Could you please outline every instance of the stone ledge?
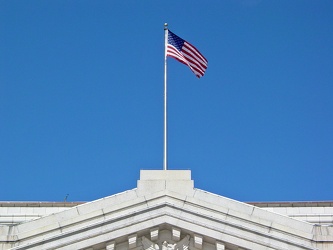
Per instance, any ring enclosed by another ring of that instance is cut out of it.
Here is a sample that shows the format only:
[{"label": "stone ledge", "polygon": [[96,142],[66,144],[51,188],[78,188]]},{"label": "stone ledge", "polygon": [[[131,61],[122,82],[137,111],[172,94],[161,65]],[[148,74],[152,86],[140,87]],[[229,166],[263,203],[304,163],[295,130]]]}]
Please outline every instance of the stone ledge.
[{"label": "stone ledge", "polygon": [[13,202],[7,201],[9,202],[0,202],[0,207],[72,207],[80,205],[85,203],[87,202]]}]

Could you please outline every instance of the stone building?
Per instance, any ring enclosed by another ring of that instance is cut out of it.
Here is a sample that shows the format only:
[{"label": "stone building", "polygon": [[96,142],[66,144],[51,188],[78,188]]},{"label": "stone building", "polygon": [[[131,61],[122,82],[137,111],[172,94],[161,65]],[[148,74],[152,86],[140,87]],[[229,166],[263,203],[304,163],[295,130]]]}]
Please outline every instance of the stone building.
[{"label": "stone building", "polygon": [[140,179],[137,184],[137,188],[87,203],[54,203],[50,202],[42,203],[35,202],[27,203],[4,202],[0,203],[0,250],[47,249],[76,250],[117,250],[130,249],[134,250],[145,249],[154,250],[158,249],[165,250],[181,249],[200,250],[234,250],[247,249],[260,250],[277,249],[281,250],[304,249],[315,249],[326,250],[333,249],[333,202],[244,203],[201,190],[194,187],[194,183],[189,170],[142,170],[140,174]]}]

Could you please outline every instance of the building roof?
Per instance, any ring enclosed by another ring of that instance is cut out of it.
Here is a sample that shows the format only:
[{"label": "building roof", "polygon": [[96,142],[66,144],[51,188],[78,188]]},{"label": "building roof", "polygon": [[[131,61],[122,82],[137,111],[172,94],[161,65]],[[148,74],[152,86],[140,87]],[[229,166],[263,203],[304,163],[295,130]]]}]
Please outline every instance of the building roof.
[{"label": "building roof", "polygon": [[[23,222],[0,226],[0,249],[22,250],[53,249],[67,250],[76,249],[88,249],[99,250],[106,249],[123,250],[156,249],[164,244],[173,248],[179,244],[183,244],[181,249],[225,249],[229,250],[248,249],[264,250],[273,249],[312,249],[333,249],[333,225],[318,224],[286,215],[293,212],[293,216],[302,216],[310,211],[312,215],[322,217],[327,220],[332,207],[328,206],[318,206],[319,203],[313,203],[313,206],[272,206],[262,207],[238,201],[195,188],[190,171],[173,170],[153,171],[147,171],[141,170],[137,188],[90,202],[78,203],[63,202],[59,203],[47,202],[34,203],[24,202],[11,203],[4,202],[0,209],[0,215],[10,215],[29,218]],[[35,215],[44,210],[44,215],[37,218],[28,217]],[[279,213],[274,210],[279,209],[288,214]],[[147,243],[151,244],[154,248],[147,247]]]}]

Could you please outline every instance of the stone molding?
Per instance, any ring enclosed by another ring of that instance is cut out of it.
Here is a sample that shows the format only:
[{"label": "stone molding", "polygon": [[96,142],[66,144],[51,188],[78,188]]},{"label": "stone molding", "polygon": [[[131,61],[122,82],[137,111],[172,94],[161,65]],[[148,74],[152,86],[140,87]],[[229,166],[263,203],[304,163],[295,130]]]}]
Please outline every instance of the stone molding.
[{"label": "stone molding", "polygon": [[[258,250],[281,249],[328,249],[333,246],[333,228],[317,226],[274,213],[240,202],[197,189],[193,188],[193,181],[189,180],[188,172],[177,174],[165,172],[146,173],[150,177],[139,181],[138,188],[74,207],[64,211],[32,221],[14,226],[0,226],[0,249],[24,250],[53,249],[67,250],[78,249],[108,249],[121,250],[125,243],[129,249],[137,250],[142,246],[140,240],[144,236],[154,241],[161,238],[160,234],[161,230],[167,230],[171,232],[170,238],[172,242],[178,242],[185,235],[190,235],[192,243],[192,249],[209,249],[208,244],[216,249],[228,249],[228,247],[236,247],[240,249],[254,249]],[[157,183],[155,189],[152,181]],[[178,175],[181,179],[173,179]],[[155,174],[159,177],[153,180]],[[163,180],[165,173],[168,177]]]}]

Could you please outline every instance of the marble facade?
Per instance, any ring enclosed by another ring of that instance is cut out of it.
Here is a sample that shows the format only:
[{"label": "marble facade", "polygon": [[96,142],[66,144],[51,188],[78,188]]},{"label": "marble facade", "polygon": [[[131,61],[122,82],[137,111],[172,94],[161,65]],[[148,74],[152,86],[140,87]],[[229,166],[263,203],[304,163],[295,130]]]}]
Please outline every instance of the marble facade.
[{"label": "marble facade", "polygon": [[71,250],[76,249],[88,250],[159,249],[167,250],[180,249],[230,250],[253,249],[257,250],[280,249],[317,249],[324,250],[333,249],[333,241],[332,206],[328,204],[322,206],[318,203],[314,203],[291,207],[274,204],[247,204],[195,188],[190,170],[141,170],[137,188],[90,202],[72,204],[64,202],[63,206],[56,203],[48,203],[32,206],[20,204],[7,204],[0,205],[0,250],[47,249]]}]

